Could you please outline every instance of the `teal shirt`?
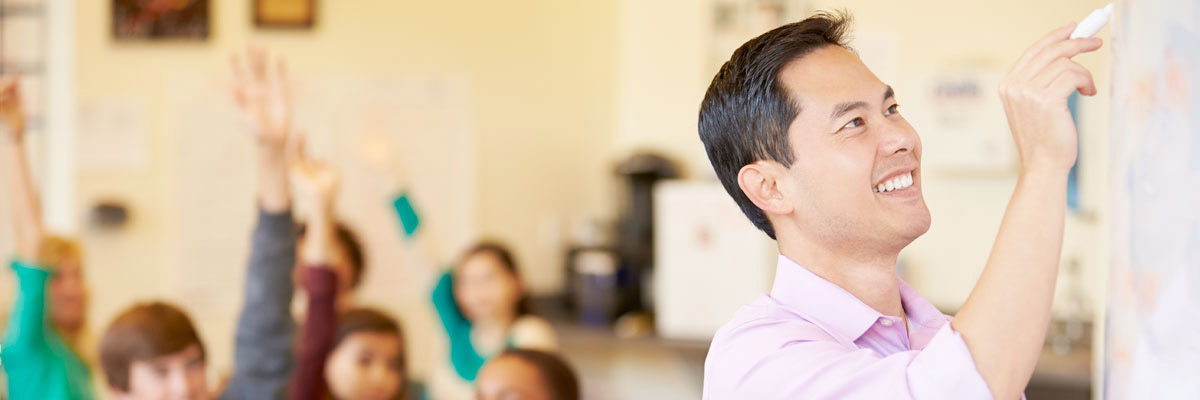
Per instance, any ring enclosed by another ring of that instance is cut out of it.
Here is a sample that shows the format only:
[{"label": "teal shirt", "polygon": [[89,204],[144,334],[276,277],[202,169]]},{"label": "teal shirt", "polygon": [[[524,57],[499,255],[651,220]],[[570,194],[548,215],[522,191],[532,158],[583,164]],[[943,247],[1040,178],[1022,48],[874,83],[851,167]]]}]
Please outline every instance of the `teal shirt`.
[{"label": "teal shirt", "polygon": [[[434,289],[431,296],[432,303],[448,339],[450,361],[456,373],[463,379],[469,382],[474,382],[478,372],[487,360],[474,346],[471,340],[471,325],[458,308],[453,295],[453,279],[451,271],[447,271],[441,276]],[[391,202],[407,239],[413,238],[418,230],[421,221],[407,193],[402,193]],[[506,347],[513,348],[511,338],[506,343]]]},{"label": "teal shirt", "polygon": [[18,293],[8,330],[0,350],[0,359],[7,375],[9,398],[13,400],[26,400],[93,399],[89,367],[47,326],[45,315],[46,284],[50,277],[50,272],[37,266],[13,260],[11,264],[17,279]]}]

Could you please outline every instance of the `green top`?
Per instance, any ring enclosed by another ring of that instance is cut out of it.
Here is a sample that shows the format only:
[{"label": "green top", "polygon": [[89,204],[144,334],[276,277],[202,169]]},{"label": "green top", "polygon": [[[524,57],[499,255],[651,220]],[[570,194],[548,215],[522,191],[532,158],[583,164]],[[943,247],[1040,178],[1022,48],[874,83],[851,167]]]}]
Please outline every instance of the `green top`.
[{"label": "green top", "polygon": [[[446,271],[439,280],[432,294],[432,302],[448,338],[450,360],[454,369],[461,378],[469,382],[474,382],[479,371],[488,359],[477,350],[471,340],[471,325],[458,308],[453,296],[453,279],[451,271]],[[512,336],[505,340],[505,349],[515,347]]]},{"label": "green top", "polygon": [[0,358],[8,378],[9,398],[13,400],[37,399],[42,400],[73,399],[90,399],[94,397],[90,386],[91,380],[89,368],[47,325],[45,317],[45,289],[51,273],[46,269],[14,259],[10,265],[17,277],[18,293],[8,330],[0,350]]},{"label": "green top", "polygon": [[[474,382],[477,374],[487,360],[475,347],[471,340],[471,324],[458,308],[453,295],[453,274],[448,270],[440,278],[431,295],[433,305],[448,339],[450,361],[456,373],[463,379],[469,382]],[[392,201],[393,208],[399,219],[406,238],[413,239],[422,223],[407,193],[403,192]],[[506,348],[514,348],[511,336],[505,343]]]}]

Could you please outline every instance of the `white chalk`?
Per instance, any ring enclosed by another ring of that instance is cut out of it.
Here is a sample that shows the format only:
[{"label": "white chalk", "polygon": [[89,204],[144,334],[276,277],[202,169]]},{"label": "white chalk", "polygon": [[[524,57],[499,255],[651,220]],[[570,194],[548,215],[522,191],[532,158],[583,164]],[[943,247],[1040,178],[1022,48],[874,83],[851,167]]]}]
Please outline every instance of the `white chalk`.
[{"label": "white chalk", "polygon": [[1070,39],[1083,38],[1090,38],[1106,25],[1113,13],[1114,4],[1110,3],[1105,7],[1094,11],[1080,22],[1070,36]]}]

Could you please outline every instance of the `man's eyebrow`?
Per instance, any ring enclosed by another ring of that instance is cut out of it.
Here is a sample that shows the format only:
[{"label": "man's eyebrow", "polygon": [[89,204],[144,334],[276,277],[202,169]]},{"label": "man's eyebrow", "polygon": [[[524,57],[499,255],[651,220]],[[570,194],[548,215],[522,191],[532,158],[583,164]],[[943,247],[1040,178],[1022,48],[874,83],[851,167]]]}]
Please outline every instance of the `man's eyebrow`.
[{"label": "man's eyebrow", "polygon": [[[867,106],[867,102],[857,101],[850,102],[844,102],[835,106],[830,116],[830,119],[837,119],[849,112]],[[894,89],[889,85],[886,89],[883,96],[882,101],[886,101],[890,98],[894,98]]]},{"label": "man's eyebrow", "polygon": [[834,107],[833,111],[830,116],[830,119],[837,119],[849,112],[853,110],[866,107],[868,103],[860,101],[854,102],[847,102],[841,103]]}]

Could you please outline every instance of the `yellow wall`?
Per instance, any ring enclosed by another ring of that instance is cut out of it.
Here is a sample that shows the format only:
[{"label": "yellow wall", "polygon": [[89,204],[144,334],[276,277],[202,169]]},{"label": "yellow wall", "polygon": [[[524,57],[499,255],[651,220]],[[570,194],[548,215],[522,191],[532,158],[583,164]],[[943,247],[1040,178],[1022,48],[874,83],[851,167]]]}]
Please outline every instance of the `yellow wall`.
[{"label": "yellow wall", "polygon": [[[164,104],[185,94],[167,94],[168,80],[179,71],[207,71],[223,79],[228,73],[227,54],[251,41],[288,57],[293,69],[314,73],[447,72],[464,76],[473,86],[477,179],[479,234],[512,242],[526,268],[525,278],[536,292],[558,289],[560,256],[549,237],[570,219],[580,215],[604,217],[611,214],[608,153],[611,140],[614,76],[615,6],[606,1],[403,1],[381,0],[321,1],[317,24],[312,31],[266,31],[253,28],[248,1],[212,0],[212,36],[207,42],[115,43],[110,34],[110,1],[76,1],[78,102],[82,104],[115,97],[132,99],[150,106],[149,168],[141,172],[107,173],[80,171],[78,205],[80,211],[100,197],[118,197],[130,203],[134,217],[128,230],[119,236],[87,234],[89,278],[95,289],[92,323],[97,331],[132,299],[164,296],[173,266],[170,222],[172,192],[167,189],[171,163],[173,114]],[[213,356],[212,371],[225,372],[231,364],[232,314],[220,321],[200,321]],[[418,360],[413,364],[420,375],[428,361],[429,320],[422,319],[407,329]],[[231,276],[228,296],[241,296],[240,276]],[[229,240],[245,240],[250,232],[239,225]],[[413,304],[420,304],[426,294],[413,292]],[[212,132],[216,136],[242,133]]]}]

